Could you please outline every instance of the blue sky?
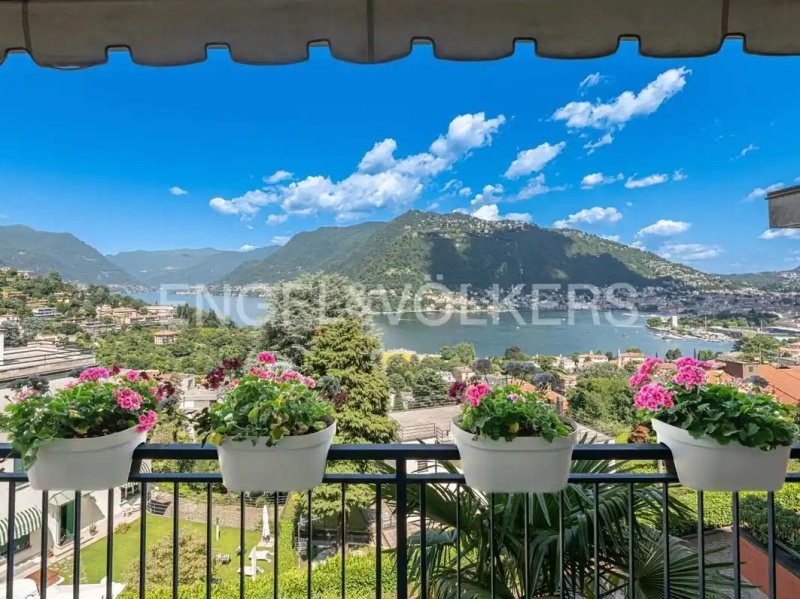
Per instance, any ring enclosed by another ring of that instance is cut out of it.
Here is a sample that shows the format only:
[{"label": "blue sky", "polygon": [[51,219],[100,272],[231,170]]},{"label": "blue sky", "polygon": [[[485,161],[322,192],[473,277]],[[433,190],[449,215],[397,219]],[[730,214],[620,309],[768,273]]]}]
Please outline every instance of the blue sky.
[{"label": "blue sky", "polygon": [[437,60],[429,47],[418,47],[411,57],[391,64],[364,66],[334,61],[325,49],[314,49],[307,63],[278,67],[254,67],[234,64],[225,52],[212,52],[207,63],[160,70],[133,65],[126,53],[113,54],[108,65],[80,71],[44,70],[24,56],[10,56],[0,68],[0,108],[5,116],[0,135],[0,224],[23,223],[45,230],[69,231],[107,254],[125,250],[212,246],[227,249],[281,242],[297,232],[322,226],[390,218],[410,208],[468,212],[487,219],[510,217],[546,226],[569,226],[638,245],[707,271],[730,272],[792,268],[800,264],[800,237],[768,232],[765,191],[771,185],[795,183],[800,177],[800,59],[747,56],[738,42],[729,42],[718,55],[698,59],[660,60],[639,57],[635,43],[625,43],[616,55],[602,59],[571,61],[536,58],[529,45],[520,45],[514,57],[498,62],[460,63]]}]

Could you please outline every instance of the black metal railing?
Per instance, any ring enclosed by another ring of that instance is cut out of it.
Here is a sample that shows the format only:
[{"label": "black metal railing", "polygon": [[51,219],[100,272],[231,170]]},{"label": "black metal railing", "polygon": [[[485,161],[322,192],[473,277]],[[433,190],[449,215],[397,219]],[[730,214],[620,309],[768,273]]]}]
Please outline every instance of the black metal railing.
[{"label": "black metal railing", "polygon": [[[454,553],[450,560],[456,572],[456,595],[462,596],[462,567],[474,557],[461,541],[464,521],[471,516],[462,507],[462,498],[467,490],[462,474],[445,463],[460,459],[454,445],[434,444],[389,444],[385,445],[334,445],[329,452],[329,462],[368,463],[379,465],[366,472],[328,472],[323,483],[340,486],[342,521],[338,551],[341,558],[340,597],[347,597],[347,494],[349,485],[367,485],[374,490],[374,500],[375,598],[392,597],[399,599],[436,597],[437,573],[427,562],[435,557],[429,546],[440,523],[428,513],[431,489],[452,489],[457,501],[453,517]],[[643,487],[660,491],[660,525],[664,567],[662,584],[663,597],[671,597],[670,495],[678,478],[666,468],[663,472],[639,472],[616,467],[607,471],[582,469],[570,475],[571,487],[587,489],[588,502],[579,516],[591,523],[586,540],[593,570],[586,589],[575,581],[575,569],[565,562],[565,490],[552,497],[553,505],[557,505],[557,569],[560,579],[554,594],[563,597],[637,596],[634,533],[626,536],[629,568],[615,573],[620,583],[612,590],[602,581],[600,549],[601,494],[617,486],[626,489],[625,507],[628,531],[636,529],[635,496]],[[217,460],[215,446],[185,445],[143,445],[137,449],[129,482],[141,484],[138,597],[148,596],[145,557],[147,553],[147,492],[155,485],[171,485],[175,504],[172,513],[172,597],[179,597],[178,542],[181,523],[179,504],[181,484],[205,486],[205,539],[206,549],[205,598],[211,599],[215,583],[212,576],[212,513],[214,509],[214,487],[222,482],[219,472],[140,472],[140,460]],[[530,512],[537,506],[529,496],[524,503],[524,516],[520,516],[523,554],[517,585],[496,576],[494,568],[504,557],[496,545],[503,527],[510,523],[499,502],[510,496],[492,494],[485,498],[488,509],[489,597],[534,597],[531,585],[532,550],[529,540],[533,533]],[[655,461],[669,465],[672,457],[665,445],[626,445],[580,444],[573,451],[574,463],[602,462],[614,465]],[[28,481],[25,472],[1,471],[0,482],[7,485],[5,588],[8,599],[14,598],[17,488]],[[730,596],[740,598],[747,582],[742,579],[739,545],[741,531],[739,494],[733,493],[732,503]],[[785,599],[778,596],[774,492],[767,496],[767,561],[768,579],[765,591],[771,599]],[[697,493],[696,571],[698,597],[705,597],[708,560],[705,544],[704,493]],[[81,492],[75,494],[72,551],[72,597],[81,597]],[[307,493],[302,519],[307,560],[305,597],[312,598],[314,506],[312,491]],[[112,597],[115,513],[113,489],[108,491],[106,522],[106,597]],[[51,495],[42,492],[39,567],[43,581],[52,562],[49,550],[48,513]],[[244,599],[246,554],[245,494],[240,494],[238,597]],[[281,598],[279,584],[280,501],[273,501],[274,547],[272,597]],[[394,526],[394,547],[388,549],[383,542],[387,522]],[[384,569],[392,567],[393,589],[383,589]],[[445,464],[419,473],[414,464],[418,462]],[[800,484],[800,472],[786,472],[787,484]],[[0,459],[13,457],[8,444],[0,444]],[[792,449],[792,460],[800,460],[800,444]],[[39,597],[47,599],[47,585],[42,583]],[[393,518],[384,518],[386,509],[391,509]]]}]

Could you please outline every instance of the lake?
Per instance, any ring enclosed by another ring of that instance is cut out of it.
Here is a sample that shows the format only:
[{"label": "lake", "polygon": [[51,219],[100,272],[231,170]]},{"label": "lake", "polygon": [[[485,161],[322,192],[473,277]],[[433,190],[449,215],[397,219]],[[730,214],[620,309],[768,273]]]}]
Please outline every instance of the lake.
[{"label": "lake", "polygon": [[[467,314],[453,313],[447,318],[440,314],[387,314],[373,317],[376,328],[381,334],[385,348],[404,348],[423,353],[437,353],[442,346],[466,342],[474,344],[478,355],[501,355],[507,347],[518,346],[527,353],[553,355],[599,350],[616,352],[633,346],[648,354],[663,355],[668,349],[677,348],[686,356],[699,349],[726,351],[731,350],[731,344],[692,339],[663,339],[645,327],[646,316],[615,312],[574,311],[572,320],[566,311],[540,311],[537,316],[528,310],[517,315],[505,312],[497,314],[479,313]],[[192,296],[151,292],[132,295],[149,303],[188,304],[207,310],[213,310],[221,316],[228,316],[241,326],[257,326],[264,318],[266,303],[264,298],[240,296],[218,296],[208,295]]]}]

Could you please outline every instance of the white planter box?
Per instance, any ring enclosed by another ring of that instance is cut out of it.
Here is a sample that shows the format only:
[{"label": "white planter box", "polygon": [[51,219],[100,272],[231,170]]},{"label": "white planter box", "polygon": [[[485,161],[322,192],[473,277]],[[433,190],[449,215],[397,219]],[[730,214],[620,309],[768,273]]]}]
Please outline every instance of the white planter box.
[{"label": "white planter box", "polygon": [[251,440],[243,441],[234,441],[224,440],[218,448],[219,461],[224,484],[228,490],[237,492],[248,491],[303,491],[311,489],[321,483],[324,475],[329,450],[336,432],[336,423],[323,430],[307,435],[285,437],[272,447],[266,447],[266,439],[257,439],[255,445]]},{"label": "white planter box", "polygon": [[672,453],[676,471],[681,484],[695,490],[710,491],[740,491],[749,490],[772,491],[780,489],[783,485],[790,455],[791,447],[781,447],[768,451],[743,446],[736,441],[724,446],[708,437],[696,439],[685,430],[654,419],[652,425],[657,434],[658,441],[668,446]]},{"label": "white planter box", "polygon": [[551,442],[539,437],[519,437],[511,441],[476,438],[473,434],[460,429],[455,422],[451,430],[461,458],[461,466],[467,485],[482,492],[526,492],[543,493],[559,491],[565,487],[570,473],[572,450],[577,440],[577,431],[572,423],[573,433],[566,437],[556,438]]},{"label": "white planter box", "polygon": [[101,437],[82,439],[69,439],[57,440],[42,447],[38,452],[37,459],[28,472],[31,487],[35,490],[49,491],[56,490],[74,490],[89,491],[111,489],[122,485],[128,480],[134,449],[146,440],[147,432],[138,433],[135,426],[124,431]]}]

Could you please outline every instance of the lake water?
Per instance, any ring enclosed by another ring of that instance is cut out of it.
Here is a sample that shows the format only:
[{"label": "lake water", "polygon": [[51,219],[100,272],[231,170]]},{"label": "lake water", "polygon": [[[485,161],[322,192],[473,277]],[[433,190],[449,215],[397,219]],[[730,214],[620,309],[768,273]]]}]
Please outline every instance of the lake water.
[{"label": "lake water", "polygon": [[[663,355],[668,349],[677,348],[686,356],[699,349],[726,351],[731,349],[731,344],[692,339],[673,340],[661,338],[645,327],[646,316],[607,312],[575,311],[572,317],[564,311],[542,311],[535,315],[529,310],[519,313],[519,320],[511,313],[488,314],[484,313],[462,315],[455,313],[446,318],[439,314],[393,314],[374,316],[374,324],[382,334],[384,348],[404,348],[423,353],[437,353],[442,346],[465,342],[474,344],[478,355],[501,355],[507,347],[518,346],[527,353],[553,355],[598,350],[615,352],[635,346],[647,354]],[[208,310],[213,310],[222,316],[228,316],[239,325],[256,326],[265,319],[266,303],[263,298],[239,296],[190,296],[153,292],[133,295],[150,303],[188,304]]]}]

